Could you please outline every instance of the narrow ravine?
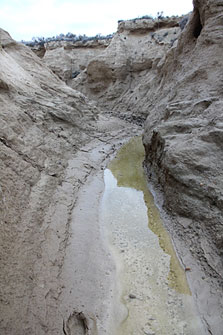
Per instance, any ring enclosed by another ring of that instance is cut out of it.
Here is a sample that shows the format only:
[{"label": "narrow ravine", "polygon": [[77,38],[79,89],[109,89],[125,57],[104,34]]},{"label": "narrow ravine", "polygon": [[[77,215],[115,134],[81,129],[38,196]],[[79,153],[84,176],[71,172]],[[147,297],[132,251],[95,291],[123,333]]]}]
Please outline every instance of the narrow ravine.
[{"label": "narrow ravine", "polygon": [[203,326],[197,312],[186,278],[185,270],[181,265],[177,257],[169,235],[164,227],[152,195],[149,191],[142,165],[144,157],[144,149],[142,144],[141,137],[135,137],[120,149],[116,156],[110,163],[104,173],[105,191],[101,202],[100,215],[101,223],[115,261],[118,277],[117,287],[120,293],[120,307],[117,306],[116,311],[122,310],[124,304],[126,312],[122,322],[117,325],[116,335],[138,335],[143,334],[152,335],[192,335],[204,333]]}]

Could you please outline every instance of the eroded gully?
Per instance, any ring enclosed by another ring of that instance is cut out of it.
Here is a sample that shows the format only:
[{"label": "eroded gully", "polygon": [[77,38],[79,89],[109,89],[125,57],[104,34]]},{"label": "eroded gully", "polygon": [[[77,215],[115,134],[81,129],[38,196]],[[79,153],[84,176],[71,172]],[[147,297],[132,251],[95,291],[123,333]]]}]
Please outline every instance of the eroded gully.
[{"label": "eroded gully", "polygon": [[[102,119],[98,126],[102,134],[83,147],[69,163],[65,184],[74,189],[75,201],[71,205],[69,236],[63,265],[61,269],[60,281],[63,288],[60,295],[60,313],[63,319],[58,316],[54,321],[61,324],[64,334],[75,335],[89,334],[94,335],[185,335],[206,334],[202,327],[186,278],[185,272],[177,258],[170,237],[164,228],[157,208],[148,187],[143,171],[142,164],[144,153],[141,137],[135,137],[119,149],[125,133],[125,141],[142,131],[138,128],[115,119],[109,121]],[[77,181],[79,186],[77,192],[75,186]],[[116,157],[112,159],[119,148]],[[70,183],[75,183],[74,188]]]},{"label": "eroded gully", "polygon": [[153,335],[187,335],[204,334],[203,326],[196,310],[195,304],[188,285],[185,271],[177,257],[169,235],[164,227],[152,195],[149,190],[142,166],[144,152],[141,137],[135,137],[121,148],[114,159],[109,163],[108,167],[104,172],[104,178],[105,190],[101,201],[99,217],[102,233],[107,241],[116,266],[116,305],[113,309],[113,322],[111,334],[124,335],[138,335],[142,334]]}]

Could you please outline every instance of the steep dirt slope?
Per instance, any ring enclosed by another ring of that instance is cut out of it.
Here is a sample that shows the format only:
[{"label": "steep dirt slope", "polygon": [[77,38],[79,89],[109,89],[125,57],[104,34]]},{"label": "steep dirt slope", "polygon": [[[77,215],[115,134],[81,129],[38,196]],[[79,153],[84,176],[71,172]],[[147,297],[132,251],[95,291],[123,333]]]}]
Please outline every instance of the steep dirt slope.
[{"label": "steep dirt slope", "polygon": [[[97,247],[99,258],[98,264],[94,255],[87,257],[90,263],[94,261],[94,270],[98,274],[92,279],[91,269],[86,267],[83,281],[89,288],[84,301],[90,300],[83,309],[83,299],[74,274],[66,280],[60,277],[67,276],[70,271],[63,271],[64,262],[72,218],[72,210],[78,199],[78,191],[91,175],[101,170],[103,163],[115,149],[116,142],[120,145],[124,128],[131,136],[134,128],[113,120],[109,121],[98,115],[98,110],[94,105],[90,104],[85,96],[67,86],[50,70],[43,63],[29,48],[15,42],[4,30],[0,30],[0,200],[0,333],[13,335],[36,334],[69,334],[70,325],[77,335],[85,333],[84,322],[88,322],[89,329],[100,326],[107,311],[106,307],[101,308],[101,301],[107,302],[112,280],[107,275],[106,287],[103,292],[103,280],[105,268],[112,266],[99,235],[95,217],[94,234],[97,246],[90,241],[92,234],[86,236],[88,244],[80,245],[78,253],[90,243],[93,249]],[[99,189],[98,193],[94,190],[94,202],[98,201],[100,190],[104,186],[98,181]],[[80,301],[80,306],[75,299],[70,299],[72,289]],[[94,307],[96,311],[92,321],[88,316]],[[82,258],[77,269],[83,269]],[[91,220],[87,217],[87,222],[91,225]],[[69,268],[73,269],[73,264],[69,264]],[[102,262],[106,265],[102,270]]]},{"label": "steep dirt slope", "polygon": [[[170,214],[175,217],[175,223],[172,229],[178,236],[205,270],[210,282],[218,282],[220,289],[215,292],[216,300],[222,296],[223,270],[222,256],[223,250],[223,152],[223,115],[222,111],[223,103],[223,59],[222,55],[223,45],[222,33],[223,19],[223,1],[195,0],[193,14],[175,49],[171,49],[163,61],[158,64],[157,75],[153,81],[148,95],[151,103],[147,110],[148,115],[146,121],[143,141],[146,151],[145,165],[149,176],[164,193],[164,205]],[[213,334],[221,334],[220,326],[222,322],[220,308],[216,308],[215,316],[207,317],[207,321]],[[213,300],[210,304],[210,310],[215,308]]]},{"label": "steep dirt slope", "polygon": [[[44,228],[43,219],[52,202],[52,196],[62,179],[69,157],[76,152],[77,148],[88,141],[92,132],[92,124],[97,117],[97,110],[85,101],[85,97],[66,86],[27,48],[14,42],[6,31],[0,30],[0,157],[0,210],[0,218],[1,222],[0,231],[0,253],[1,263],[0,278],[1,296],[0,300],[1,318],[0,328],[2,334],[27,334],[34,331],[36,322],[35,310],[31,308],[32,300],[36,305],[36,309],[40,308],[39,304],[45,304],[44,299],[41,303],[35,300],[35,289],[38,285],[34,273],[34,266],[42,259],[44,252],[41,247],[43,243],[46,232]],[[59,247],[61,251],[60,255],[55,251],[57,266],[60,267],[63,257],[63,247],[66,243],[67,233],[64,226]],[[48,268],[48,277],[50,283],[53,279],[52,268]],[[36,332],[41,334],[37,327]]]}]

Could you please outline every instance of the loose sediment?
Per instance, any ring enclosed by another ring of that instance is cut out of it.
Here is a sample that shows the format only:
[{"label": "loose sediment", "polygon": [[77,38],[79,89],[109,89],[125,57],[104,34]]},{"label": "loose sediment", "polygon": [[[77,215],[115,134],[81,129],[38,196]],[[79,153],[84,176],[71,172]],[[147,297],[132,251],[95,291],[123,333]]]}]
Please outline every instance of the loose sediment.
[{"label": "loose sediment", "polygon": [[[60,276],[60,282],[64,286],[60,296],[60,304],[59,308],[63,319],[63,329],[65,334],[73,335],[92,334],[90,335],[115,334],[114,325],[115,321],[121,322],[122,316],[118,319],[114,309],[119,303],[118,299],[119,295],[117,291],[117,277],[114,260],[102,233],[99,218],[99,209],[100,201],[104,191],[103,174],[104,169],[109,159],[120,146],[123,140],[123,128],[128,139],[133,132],[137,133],[141,130],[136,126],[129,125],[123,122],[117,124],[118,119],[102,120],[97,124],[99,128],[107,131],[107,136],[103,138],[99,136],[88,143],[70,160],[67,170],[66,182],[72,184],[74,179],[79,180],[79,187],[78,191],[75,195],[75,201],[72,208],[70,217],[68,242],[66,248],[66,253]],[[118,310],[122,313],[122,305]]]}]

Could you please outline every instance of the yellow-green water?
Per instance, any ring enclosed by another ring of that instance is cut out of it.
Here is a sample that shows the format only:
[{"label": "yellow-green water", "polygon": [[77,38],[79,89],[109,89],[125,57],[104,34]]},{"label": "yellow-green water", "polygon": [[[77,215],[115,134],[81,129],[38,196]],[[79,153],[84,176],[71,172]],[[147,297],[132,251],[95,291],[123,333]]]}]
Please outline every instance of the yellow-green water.
[{"label": "yellow-green water", "polygon": [[182,267],[177,257],[169,235],[162,223],[159,212],[154,202],[153,196],[149,190],[142,165],[145,154],[141,136],[134,138],[120,149],[115,158],[110,163],[108,167],[116,179],[119,187],[129,187],[143,192],[144,197],[144,201],[147,207],[148,223],[149,229],[158,236],[160,246],[164,252],[171,256],[170,261],[170,269],[168,277],[169,286],[177,291],[178,293],[191,294],[187,281],[184,269]]},{"label": "yellow-green water", "polygon": [[100,208],[100,217],[117,269],[117,294],[120,298],[120,305],[116,303],[114,307],[114,314],[112,318],[117,330],[107,333],[111,335],[141,335],[145,334],[168,335],[199,335],[203,333],[201,321],[197,315],[196,308],[186,278],[185,272],[177,257],[169,235],[164,227],[152,195],[149,190],[142,166],[144,158],[144,150],[141,137],[135,137],[120,149],[116,156],[110,163],[104,174],[105,189]]}]

